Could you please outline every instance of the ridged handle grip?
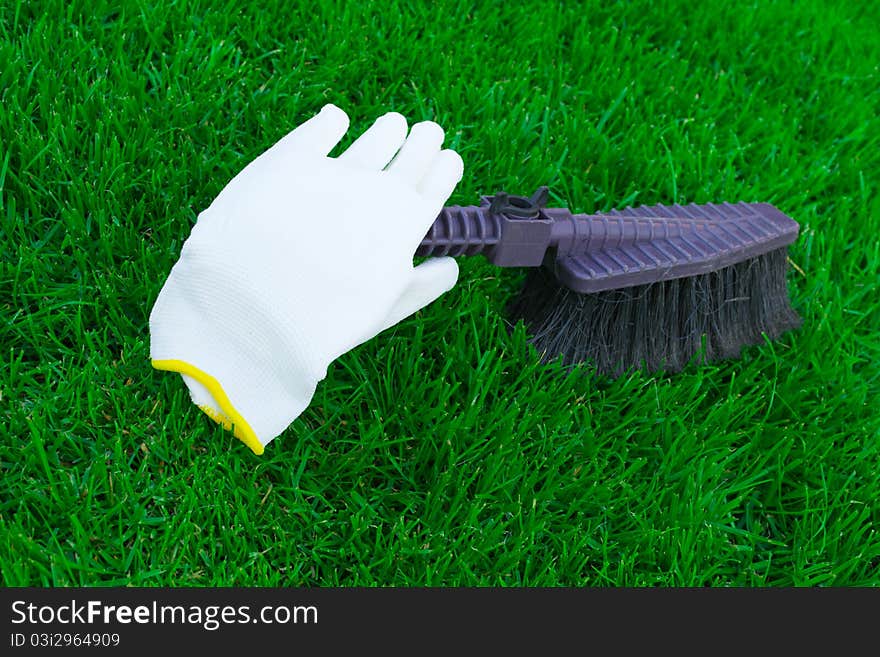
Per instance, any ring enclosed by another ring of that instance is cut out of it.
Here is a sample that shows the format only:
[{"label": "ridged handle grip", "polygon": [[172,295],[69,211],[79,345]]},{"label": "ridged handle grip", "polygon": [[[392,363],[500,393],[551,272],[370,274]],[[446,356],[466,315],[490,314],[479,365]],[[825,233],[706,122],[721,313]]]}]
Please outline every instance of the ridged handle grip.
[{"label": "ridged handle grip", "polygon": [[[515,242],[520,259],[527,250],[526,259],[539,264],[547,247],[556,247],[559,257],[596,252],[610,247],[619,248],[634,244],[677,238],[705,227],[711,220],[704,216],[686,216],[687,209],[678,206],[679,213],[672,213],[662,206],[654,206],[662,211],[651,215],[651,208],[593,215],[572,215],[566,208],[544,208],[540,218],[532,219],[510,218],[490,212],[487,205],[479,206],[448,206],[443,209],[418,247],[416,255],[421,257],[462,256],[483,255],[494,262],[498,250],[508,250]],[[501,264],[517,266],[528,266],[523,264],[506,262]]]},{"label": "ridged handle grip", "polygon": [[500,217],[489,213],[487,206],[448,206],[443,209],[422,241],[416,253],[417,256],[430,257],[474,255],[483,254],[491,259],[493,250],[500,241],[502,230]]},{"label": "ridged handle grip", "polygon": [[533,218],[517,217],[507,213],[494,212],[488,199],[484,197],[484,203],[479,206],[450,206],[443,209],[418,247],[416,256],[453,256],[482,254],[496,266],[540,266],[551,241],[551,230],[560,213],[570,216],[567,210],[558,208],[542,210],[540,215]]}]

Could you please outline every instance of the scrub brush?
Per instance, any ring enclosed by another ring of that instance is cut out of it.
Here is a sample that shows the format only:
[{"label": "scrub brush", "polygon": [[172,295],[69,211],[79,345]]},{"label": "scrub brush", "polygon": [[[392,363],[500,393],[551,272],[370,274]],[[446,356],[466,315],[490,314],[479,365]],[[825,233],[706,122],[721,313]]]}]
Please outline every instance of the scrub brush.
[{"label": "scrub brush", "polygon": [[444,208],[416,251],[417,256],[467,256],[481,254],[498,267],[532,267],[519,294],[508,306],[512,320],[523,320],[531,342],[546,363],[561,357],[566,365],[589,361],[600,373],[619,375],[631,369],[677,371],[694,361],[705,362],[739,357],[743,347],[764,342],[800,325],[800,319],[790,304],[787,286],[787,246],[798,238],[798,223],[768,203],[738,203],[641,206],[599,214],[575,214],[565,208],[547,208],[548,189],[542,186],[530,198],[501,192],[483,197],[480,206],[449,206]]}]

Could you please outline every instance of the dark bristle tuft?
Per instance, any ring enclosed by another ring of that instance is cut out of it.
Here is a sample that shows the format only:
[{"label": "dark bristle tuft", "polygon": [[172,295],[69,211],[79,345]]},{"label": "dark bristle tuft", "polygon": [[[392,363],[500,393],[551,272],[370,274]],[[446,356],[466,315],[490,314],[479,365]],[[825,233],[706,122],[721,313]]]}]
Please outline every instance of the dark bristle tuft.
[{"label": "dark bristle tuft", "polygon": [[739,357],[743,347],[764,342],[764,333],[771,339],[799,326],[802,321],[790,305],[787,284],[787,246],[707,274],[589,294],[579,294],[563,286],[547,271],[539,267],[530,272],[521,292],[510,305],[509,312],[513,320],[522,319],[534,345],[545,362],[554,360],[561,354],[566,365],[590,361],[601,373],[619,375],[632,368],[644,368],[650,371],[678,371],[694,360],[712,361]]}]

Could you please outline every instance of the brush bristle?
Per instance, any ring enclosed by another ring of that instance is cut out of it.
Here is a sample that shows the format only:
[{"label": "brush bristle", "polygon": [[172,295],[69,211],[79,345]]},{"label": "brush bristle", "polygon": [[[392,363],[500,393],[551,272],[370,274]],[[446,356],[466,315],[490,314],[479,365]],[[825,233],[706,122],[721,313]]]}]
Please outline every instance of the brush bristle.
[{"label": "brush bristle", "polygon": [[554,360],[561,355],[566,365],[589,361],[600,372],[617,376],[632,368],[675,372],[695,361],[701,362],[740,357],[743,347],[764,342],[800,325],[801,320],[790,304],[787,285],[787,246],[768,253],[707,274],[589,294],[579,294],[563,286],[547,271],[539,267],[530,272],[521,292],[508,308],[513,320],[522,319],[534,345],[544,362]]}]

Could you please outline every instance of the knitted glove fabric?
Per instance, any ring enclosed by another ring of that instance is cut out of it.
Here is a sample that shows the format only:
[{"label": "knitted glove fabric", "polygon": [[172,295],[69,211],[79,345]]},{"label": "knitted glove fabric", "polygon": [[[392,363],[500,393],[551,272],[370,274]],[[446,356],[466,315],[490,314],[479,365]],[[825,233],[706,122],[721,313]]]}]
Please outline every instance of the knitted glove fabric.
[{"label": "knitted glove fabric", "polygon": [[224,425],[259,455],[307,406],[332,360],[430,303],[454,285],[459,271],[453,258],[438,258],[413,267],[415,250],[462,176],[462,159],[452,150],[440,150],[445,134],[435,122],[416,123],[407,136],[407,123],[399,113],[384,114],[338,158],[327,155],[348,130],[349,119],[341,109],[328,104],[315,116],[291,132],[234,177],[197,220],[154,305],[150,318],[151,357],[154,368],[181,373],[193,400],[208,416]]}]

